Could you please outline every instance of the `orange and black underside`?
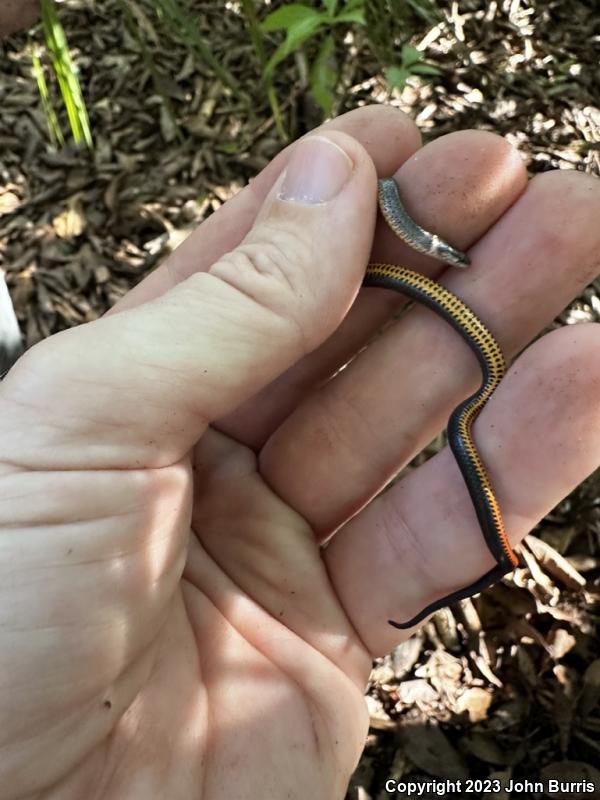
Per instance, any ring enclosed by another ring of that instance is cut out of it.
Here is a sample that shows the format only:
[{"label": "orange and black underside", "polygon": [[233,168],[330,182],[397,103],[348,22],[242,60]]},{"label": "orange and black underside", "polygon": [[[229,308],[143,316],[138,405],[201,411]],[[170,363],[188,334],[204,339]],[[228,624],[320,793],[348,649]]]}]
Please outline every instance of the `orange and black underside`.
[{"label": "orange and black underside", "polygon": [[489,477],[472,438],[471,426],[504,375],[506,367],[501,349],[494,337],[473,311],[447,289],[424,275],[402,267],[386,264],[369,264],[363,285],[395,290],[415,301],[428,307],[445,320],[461,335],[478,358],[483,374],[483,381],[478,391],[458,406],[452,414],[448,424],[448,441],[467,486],[487,546],[496,561],[496,566],[472,584],[434,601],[409,620],[401,623],[389,621],[392,626],[403,629],[412,627],[436,610],[480,591],[498,580],[519,565],[520,559],[511,547]]}]

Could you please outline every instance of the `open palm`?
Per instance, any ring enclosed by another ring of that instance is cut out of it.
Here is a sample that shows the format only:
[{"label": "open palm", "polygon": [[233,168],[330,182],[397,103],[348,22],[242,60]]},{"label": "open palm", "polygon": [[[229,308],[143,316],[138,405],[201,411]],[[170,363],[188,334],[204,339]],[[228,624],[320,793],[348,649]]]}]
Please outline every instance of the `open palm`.
[{"label": "open palm", "polygon": [[[440,278],[482,316],[510,357],[523,348],[598,271],[600,190],[598,182],[578,173],[546,174],[530,181],[514,152],[498,136],[470,131],[442,138],[421,149],[413,123],[397,111],[373,107],[343,116],[279,155],[252,183],[191,235],[174,254],[103,319],[45,340],[19,361],[0,388],[0,798],[203,798],[341,798],[362,747],[368,721],[361,694],[373,655],[390,650],[402,636],[385,621],[410,618],[426,603],[474,580],[492,565],[453,457],[445,450],[371,502],[392,475],[440,430],[453,407],[479,380],[477,364],[455,333],[426,309],[414,308],[355,358],[379,327],[401,308],[402,298],[378,289],[358,290],[368,260],[392,261]],[[475,426],[474,435],[490,473],[513,543],[600,462],[598,343],[599,326],[586,324],[544,336],[517,361]],[[421,223],[470,253],[473,266],[459,275],[405,249],[383,228],[376,228],[375,176],[395,175],[407,205]],[[324,182],[311,184],[311,169],[336,189],[315,203]],[[300,197],[289,187],[303,175]],[[325,551],[319,544],[337,530]]]}]

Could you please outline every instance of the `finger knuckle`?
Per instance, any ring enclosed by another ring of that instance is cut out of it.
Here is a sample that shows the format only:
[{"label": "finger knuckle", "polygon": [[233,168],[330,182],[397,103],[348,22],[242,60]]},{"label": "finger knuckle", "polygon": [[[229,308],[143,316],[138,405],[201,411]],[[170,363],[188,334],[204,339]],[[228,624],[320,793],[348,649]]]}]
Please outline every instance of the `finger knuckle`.
[{"label": "finger knuckle", "polygon": [[260,306],[286,320],[299,338],[302,350],[306,352],[309,347],[310,314],[306,310],[313,307],[305,266],[310,255],[310,247],[300,235],[287,231],[268,231],[268,237],[249,238],[225,256],[211,269],[211,273],[222,280]]}]

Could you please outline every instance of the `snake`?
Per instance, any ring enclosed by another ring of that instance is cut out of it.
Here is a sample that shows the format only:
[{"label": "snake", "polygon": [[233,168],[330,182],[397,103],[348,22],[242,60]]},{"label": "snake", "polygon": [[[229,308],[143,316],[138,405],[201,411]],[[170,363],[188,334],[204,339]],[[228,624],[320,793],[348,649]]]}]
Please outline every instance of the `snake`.
[{"label": "snake", "polygon": [[[487,547],[496,562],[495,566],[474,582],[433,601],[405,623],[388,620],[391,626],[400,629],[411,628],[439,609],[478,593],[493,584],[522,563],[511,545],[488,473],[472,436],[472,425],[489,400],[506,372],[506,362],[501,348],[495,337],[472,309],[444,286],[420,273],[404,267],[385,263],[368,263],[363,286],[390,289],[430,309],[447,322],[466,342],[477,358],[482,372],[482,383],[477,391],[458,405],[449,418],[447,429],[448,443],[464,480]],[[416,223],[404,208],[396,181],[392,178],[378,179],[378,205],[383,218],[396,236],[414,250],[458,268],[468,267],[470,263],[468,256]]]}]

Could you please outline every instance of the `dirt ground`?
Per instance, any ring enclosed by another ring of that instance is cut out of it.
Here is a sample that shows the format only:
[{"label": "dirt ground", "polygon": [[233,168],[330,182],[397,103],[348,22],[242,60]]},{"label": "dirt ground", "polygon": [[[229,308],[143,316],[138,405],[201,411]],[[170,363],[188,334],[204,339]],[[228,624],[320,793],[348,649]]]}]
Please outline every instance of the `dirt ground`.
[{"label": "dirt ground", "polygon": [[[68,0],[59,6],[88,106],[95,144],[92,154],[69,145],[57,151],[49,146],[46,122],[31,67],[30,46],[43,42],[39,28],[6,41],[0,53],[0,258],[28,346],[63,328],[94,320],[163,259],[193,227],[227,200],[282,147],[260,80],[252,47],[236,3],[192,2],[200,28],[216,56],[239,82],[237,91],[224,86],[175,35],[166,33],[143,0],[128,3],[136,18],[135,30],[125,22],[117,0]],[[364,754],[347,795],[354,800],[382,800],[385,779],[550,778],[600,781],[600,651],[597,602],[600,591],[600,473],[596,473],[553,511],[526,540],[524,551],[528,566],[477,598],[438,613],[415,637],[375,664],[367,692],[372,724]],[[600,18],[596,2],[525,0],[440,2],[440,16],[433,25],[412,17],[397,34],[402,39],[409,30],[439,74],[430,83],[413,77],[402,91],[389,91],[364,33],[339,38],[340,84],[335,114],[366,103],[389,103],[413,115],[427,140],[457,129],[478,128],[500,133],[521,151],[531,173],[554,169],[575,169],[600,176]],[[320,122],[319,109],[304,88],[297,61],[291,57],[277,73],[276,86],[288,130],[294,138]],[[598,279],[554,322],[558,325],[600,320],[600,283]],[[447,796],[501,798],[509,795],[473,790]]]}]

